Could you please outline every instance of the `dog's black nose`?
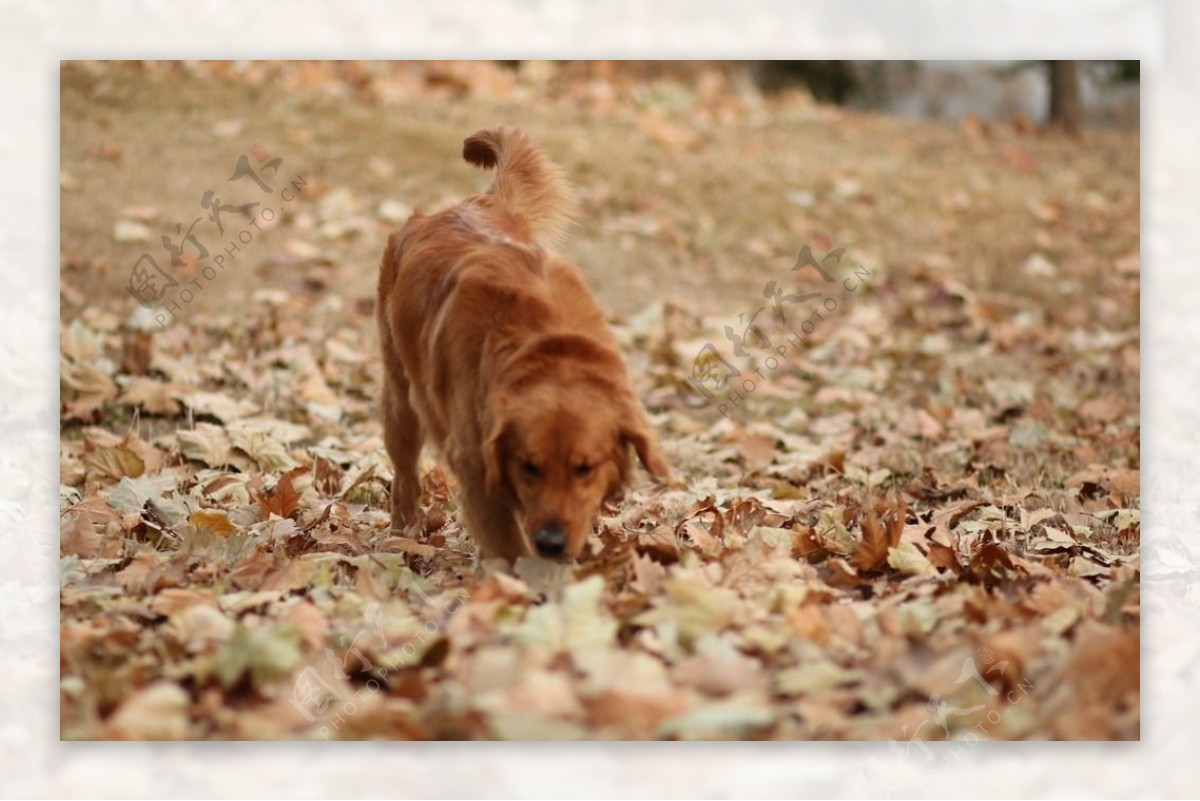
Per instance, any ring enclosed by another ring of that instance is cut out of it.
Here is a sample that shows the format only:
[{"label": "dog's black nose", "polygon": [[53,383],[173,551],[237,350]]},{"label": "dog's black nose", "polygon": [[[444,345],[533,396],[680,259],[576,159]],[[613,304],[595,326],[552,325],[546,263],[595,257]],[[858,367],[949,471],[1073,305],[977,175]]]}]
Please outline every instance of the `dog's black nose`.
[{"label": "dog's black nose", "polygon": [[535,532],[533,538],[535,546],[540,556],[548,558],[560,556],[564,552],[567,541],[567,537],[561,526],[556,522],[545,525]]}]

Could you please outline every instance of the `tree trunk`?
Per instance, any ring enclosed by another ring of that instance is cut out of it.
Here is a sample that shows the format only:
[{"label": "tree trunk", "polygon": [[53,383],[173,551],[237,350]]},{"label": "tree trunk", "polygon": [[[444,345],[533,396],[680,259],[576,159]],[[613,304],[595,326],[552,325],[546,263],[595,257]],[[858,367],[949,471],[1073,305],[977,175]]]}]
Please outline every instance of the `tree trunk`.
[{"label": "tree trunk", "polygon": [[1080,97],[1078,66],[1078,61],[1050,61],[1050,124],[1070,135],[1078,135],[1082,121],[1082,107]]}]

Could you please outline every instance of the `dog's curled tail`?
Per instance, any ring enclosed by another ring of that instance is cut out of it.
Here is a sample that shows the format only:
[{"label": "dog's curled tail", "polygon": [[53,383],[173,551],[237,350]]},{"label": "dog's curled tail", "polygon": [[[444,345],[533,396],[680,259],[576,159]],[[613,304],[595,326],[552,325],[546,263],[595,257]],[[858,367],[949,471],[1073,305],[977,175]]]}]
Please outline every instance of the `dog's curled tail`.
[{"label": "dog's curled tail", "polygon": [[520,129],[505,126],[479,131],[464,140],[463,157],[467,162],[485,169],[496,168],[496,175],[489,192],[511,212],[526,219],[535,239],[544,244],[554,244],[565,235],[577,212],[577,200],[561,168],[550,160],[534,142]]}]

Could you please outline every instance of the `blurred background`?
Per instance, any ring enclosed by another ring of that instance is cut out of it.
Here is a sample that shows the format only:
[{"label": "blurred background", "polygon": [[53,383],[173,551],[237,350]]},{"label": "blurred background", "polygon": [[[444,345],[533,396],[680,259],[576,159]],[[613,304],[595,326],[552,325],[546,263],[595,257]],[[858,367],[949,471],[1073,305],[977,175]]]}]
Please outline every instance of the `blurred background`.
[{"label": "blurred background", "polygon": [[803,62],[767,61],[749,66],[756,82],[768,92],[801,85],[817,98],[854,108],[882,111],[908,117],[955,121],[971,116],[990,121],[1009,121],[1019,125],[1034,122],[1058,126],[1071,133],[1086,127],[1138,128],[1140,63],[1135,61],[947,61],[928,62],[830,61]]},{"label": "blurred background", "polygon": [[[259,234],[269,244],[242,252],[239,267],[266,288],[320,290],[335,285],[346,296],[370,297],[384,234],[416,208],[435,208],[485,186],[487,179],[462,163],[458,145],[473,130],[505,122],[524,126],[565,167],[583,199],[586,218],[569,247],[612,310],[637,312],[652,287],[700,313],[728,312],[730,293],[755,292],[754,281],[786,264],[817,229],[889,268],[950,260],[973,285],[992,286],[1038,252],[1052,260],[1064,243],[1035,241],[1037,230],[1083,203],[1094,214],[1106,203],[1137,203],[1117,182],[1131,178],[1136,192],[1139,67],[1137,62],[866,62],[862,61],[654,62],[308,62],[221,62],[64,62],[62,69],[62,291],[65,311],[104,297],[133,303],[124,286],[136,259],[175,225],[196,219],[204,191],[227,186],[237,158],[255,146],[281,160],[279,174],[308,180],[297,203]],[[226,297],[251,291],[242,283],[222,280],[206,288],[187,308],[220,310]],[[197,268],[184,253],[180,279]]]}]

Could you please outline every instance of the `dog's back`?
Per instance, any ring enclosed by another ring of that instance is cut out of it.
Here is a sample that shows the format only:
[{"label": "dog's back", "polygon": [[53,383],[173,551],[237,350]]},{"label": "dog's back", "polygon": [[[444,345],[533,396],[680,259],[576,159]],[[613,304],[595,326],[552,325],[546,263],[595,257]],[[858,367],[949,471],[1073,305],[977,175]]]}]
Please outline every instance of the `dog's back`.
[{"label": "dog's back", "polygon": [[[389,315],[392,297],[399,284],[404,286],[403,297],[408,303],[423,302],[434,312],[464,277],[465,261],[489,248],[502,247],[502,252],[490,251],[477,266],[490,272],[515,270],[517,281],[525,271],[544,278],[543,263],[549,255],[543,250],[560,242],[577,212],[577,201],[563,173],[522,130],[504,126],[477,132],[464,141],[463,157],[469,164],[497,170],[492,185],[484,194],[472,196],[454,207],[429,217],[418,211],[388,241],[378,283],[378,309],[381,320]],[[505,276],[489,275],[488,281],[494,284]]]},{"label": "dog's back", "polygon": [[573,220],[578,204],[562,170],[521,130],[507,127],[478,131],[463,142],[463,158],[470,164],[496,170],[491,188],[433,216],[417,212],[389,239],[381,267],[376,306],[384,361],[401,364],[412,388],[396,386],[393,390],[412,395],[425,427],[439,444],[450,435],[456,405],[466,407],[479,401],[471,395],[471,382],[461,382],[463,370],[488,371],[489,365],[484,343],[515,342],[537,331],[570,328],[595,332],[606,344],[616,347],[578,269],[546,249],[561,240]]}]

